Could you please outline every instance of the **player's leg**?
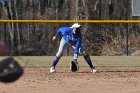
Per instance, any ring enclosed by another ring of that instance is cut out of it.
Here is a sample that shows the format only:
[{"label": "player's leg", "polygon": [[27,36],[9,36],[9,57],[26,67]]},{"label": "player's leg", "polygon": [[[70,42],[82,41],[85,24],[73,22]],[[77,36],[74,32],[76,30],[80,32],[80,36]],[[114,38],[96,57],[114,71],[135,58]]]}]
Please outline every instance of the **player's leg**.
[{"label": "player's leg", "polygon": [[82,54],[84,58],[91,70],[91,72],[97,72],[97,71],[93,65],[93,64],[88,53],[86,52],[82,46],[81,47],[79,50],[79,54],[80,52]]},{"label": "player's leg", "polygon": [[55,68],[61,57],[64,50],[67,46],[67,45],[66,41],[62,38],[60,42],[59,49],[57,53],[52,62],[52,65],[50,69],[50,72],[55,72]]},{"label": "player's leg", "polygon": [[[79,48],[79,53],[83,55],[84,58],[91,70],[91,72],[97,72],[97,70],[95,70],[95,67],[93,65],[89,55],[84,49],[82,45],[80,49]],[[74,48],[75,50],[75,46],[71,46]]]}]

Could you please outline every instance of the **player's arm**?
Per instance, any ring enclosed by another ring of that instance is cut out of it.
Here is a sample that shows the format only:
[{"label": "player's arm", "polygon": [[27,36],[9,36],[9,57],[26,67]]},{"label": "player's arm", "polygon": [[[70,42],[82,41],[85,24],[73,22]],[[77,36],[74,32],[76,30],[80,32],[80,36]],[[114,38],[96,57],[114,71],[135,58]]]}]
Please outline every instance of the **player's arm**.
[{"label": "player's arm", "polygon": [[61,32],[61,30],[59,28],[56,33],[53,37],[52,40],[55,41],[58,36]]},{"label": "player's arm", "polygon": [[81,40],[79,40],[76,44],[74,52],[74,61],[71,61],[71,63],[70,68],[72,72],[76,72],[78,69],[78,65],[77,58],[78,60],[79,49],[81,45]]},{"label": "player's arm", "polygon": [[78,55],[79,53],[79,49],[81,45],[82,39],[80,37],[79,40],[76,44],[74,52],[74,61],[77,62]]}]

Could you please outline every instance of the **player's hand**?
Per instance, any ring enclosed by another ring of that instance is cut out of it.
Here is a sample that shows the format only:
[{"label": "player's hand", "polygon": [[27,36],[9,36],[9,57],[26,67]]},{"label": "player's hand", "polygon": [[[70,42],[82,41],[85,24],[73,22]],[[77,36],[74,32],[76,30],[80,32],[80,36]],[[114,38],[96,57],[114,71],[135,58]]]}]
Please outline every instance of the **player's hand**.
[{"label": "player's hand", "polygon": [[53,36],[52,40],[55,41],[56,40],[56,36]]}]

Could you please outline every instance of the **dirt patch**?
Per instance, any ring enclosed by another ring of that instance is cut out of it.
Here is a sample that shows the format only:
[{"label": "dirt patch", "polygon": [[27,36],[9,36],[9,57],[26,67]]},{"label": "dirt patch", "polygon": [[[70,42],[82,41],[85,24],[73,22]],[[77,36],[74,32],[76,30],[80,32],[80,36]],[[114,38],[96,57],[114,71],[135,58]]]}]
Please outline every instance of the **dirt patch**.
[{"label": "dirt patch", "polygon": [[98,67],[99,73],[90,73],[88,68],[82,67],[77,73],[73,73],[67,68],[57,68],[57,72],[53,74],[49,73],[49,68],[25,68],[25,72],[23,76],[17,81],[13,83],[7,84],[0,83],[0,93],[95,93],[93,92],[98,93],[140,93],[140,68],[138,67]]}]

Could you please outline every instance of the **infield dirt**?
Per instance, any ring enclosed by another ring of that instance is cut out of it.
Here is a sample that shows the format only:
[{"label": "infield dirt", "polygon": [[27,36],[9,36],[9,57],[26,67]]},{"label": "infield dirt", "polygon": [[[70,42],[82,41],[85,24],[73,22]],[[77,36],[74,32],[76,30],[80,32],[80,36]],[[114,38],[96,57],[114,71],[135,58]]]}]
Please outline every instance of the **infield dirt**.
[{"label": "infield dirt", "polygon": [[140,93],[140,68],[138,67],[97,67],[97,68],[99,72],[97,73],[90,73],[88,68],[82,67],[81,67],[79,71],[77,73],[73,73],[68,69],[70,68],[57,68],[57,72],[52,74],[50,73],[49,72],[49,68],[25,68],[25,72],[23,76],[17,81],[9,84],[6,84],[0,83],[0,93]]}]

